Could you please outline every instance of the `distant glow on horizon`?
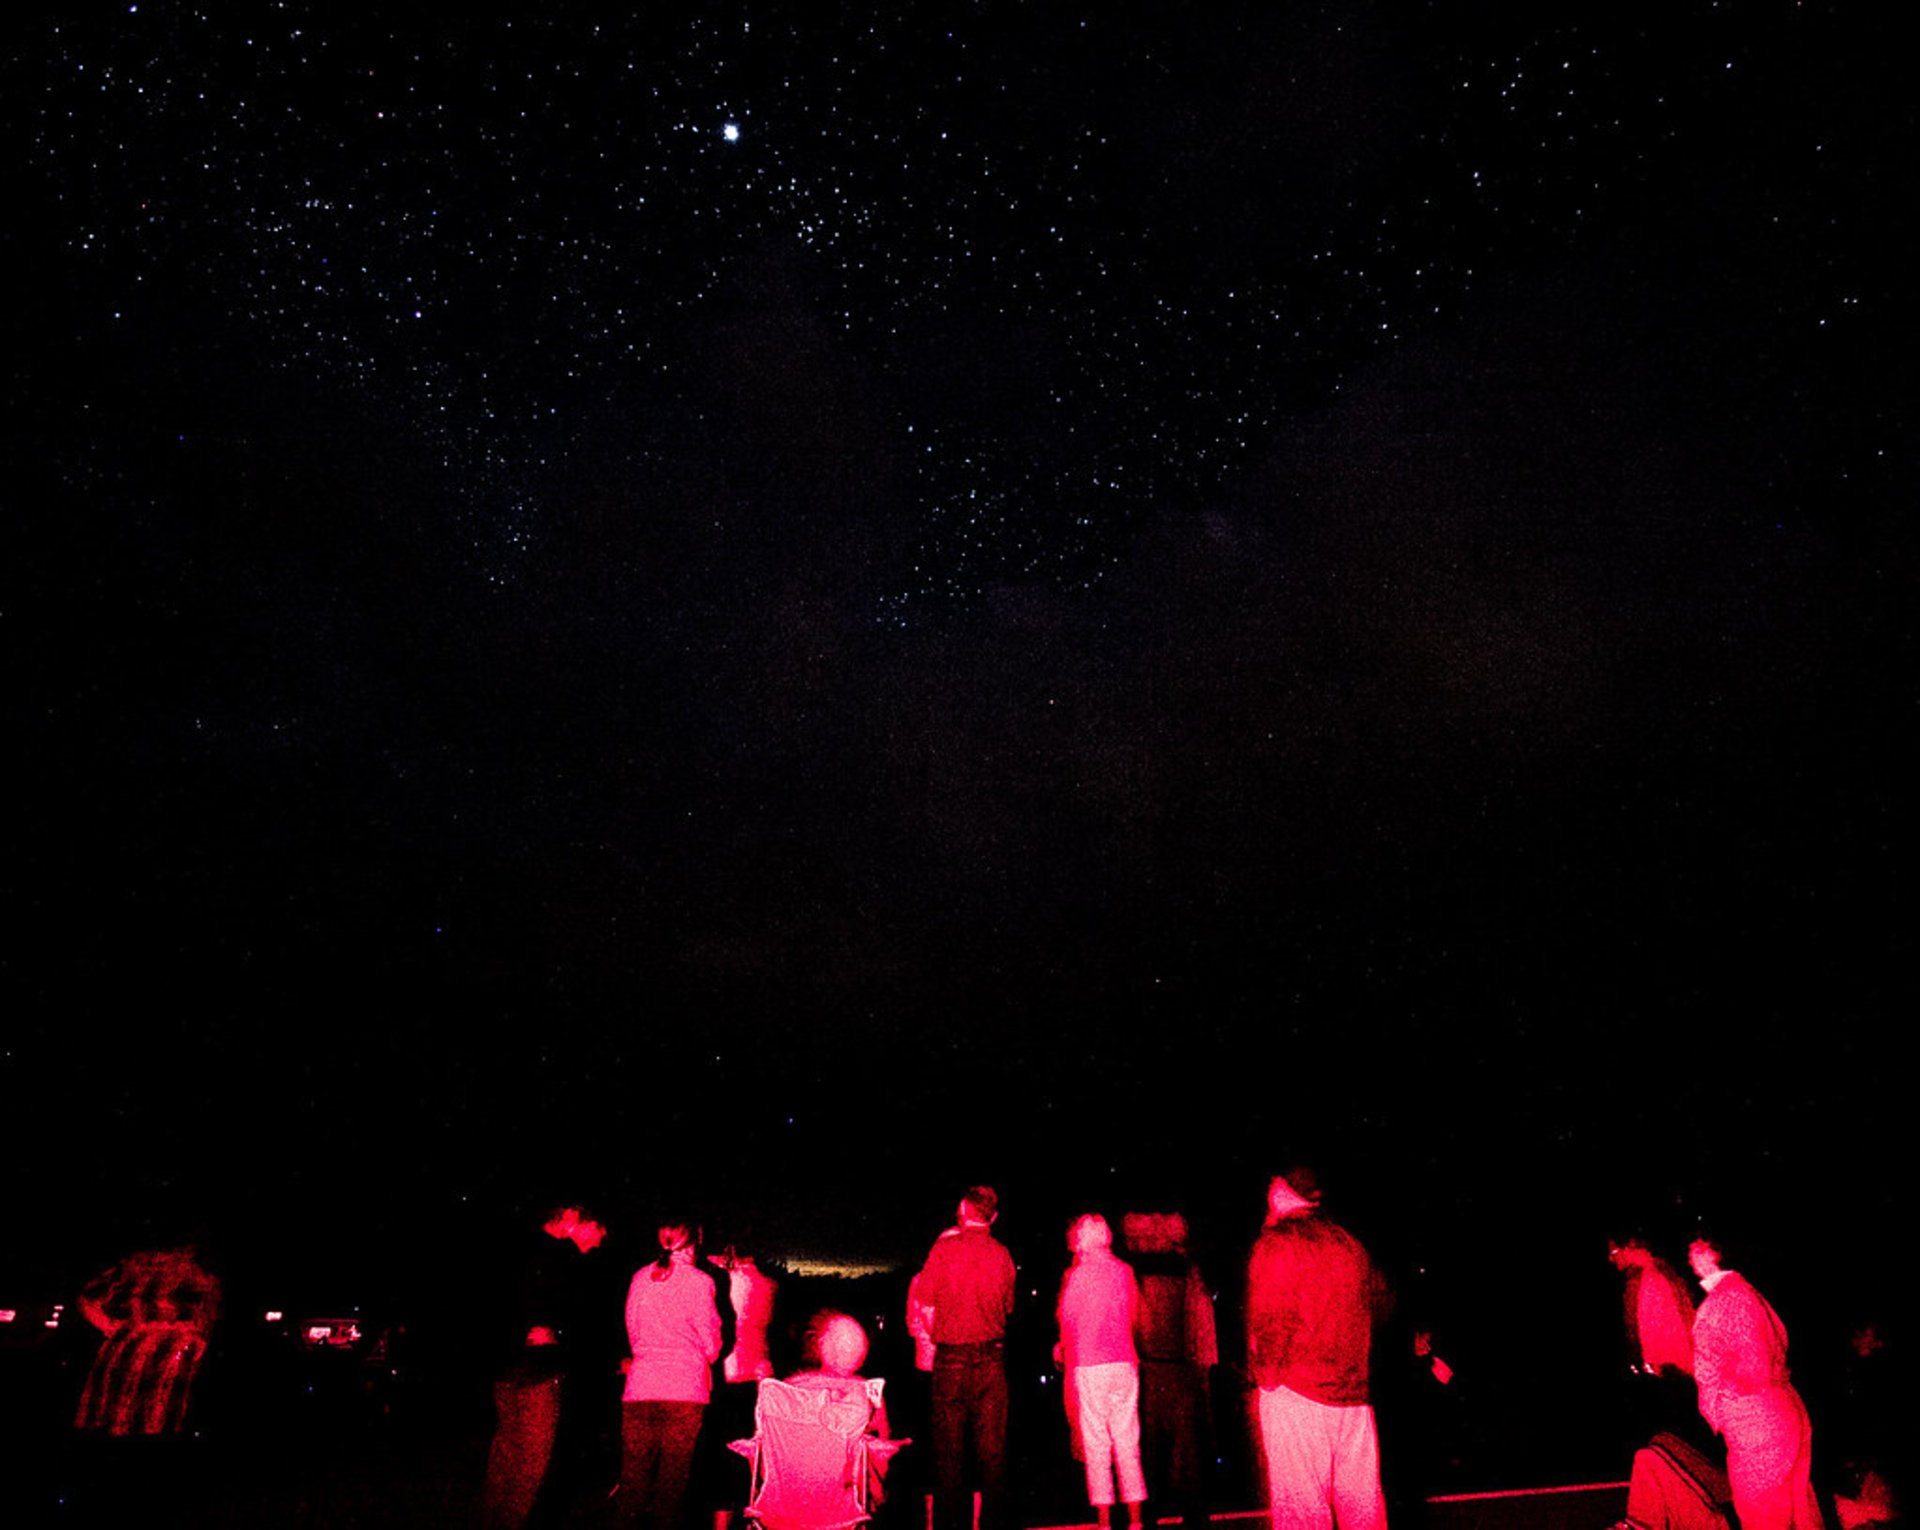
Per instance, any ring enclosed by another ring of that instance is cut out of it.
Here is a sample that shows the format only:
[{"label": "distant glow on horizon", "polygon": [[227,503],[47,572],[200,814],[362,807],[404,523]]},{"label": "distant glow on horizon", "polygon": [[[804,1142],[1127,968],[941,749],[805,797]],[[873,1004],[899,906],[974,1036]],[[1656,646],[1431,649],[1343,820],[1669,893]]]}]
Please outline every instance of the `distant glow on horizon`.
[{"label": "distant glow on horizon", "polygon": [[816,1277],[858,1278],[895,1272],[899,1267],[893,1263],[863,1263],[797,1256],[784,1261],[787,1269],[797,1276]]}]

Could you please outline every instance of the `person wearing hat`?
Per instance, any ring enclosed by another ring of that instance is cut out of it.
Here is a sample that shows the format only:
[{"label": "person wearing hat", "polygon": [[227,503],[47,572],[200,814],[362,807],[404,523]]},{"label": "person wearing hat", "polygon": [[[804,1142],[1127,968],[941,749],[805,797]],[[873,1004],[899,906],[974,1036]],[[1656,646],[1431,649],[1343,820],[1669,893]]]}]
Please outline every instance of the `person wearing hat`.
[{"label": "person wearing hat", "polygon": [[1292,1171],[1271,1181],[1268,1218],[1249,1259],[1247,1311],[1249,1368],[1259,1388],[1258,1412],[1274,1530],[1324,1530],[1336,1521],[1341,1530],[1377,1530],[1385,1525],[1376,1424],[1368,1393],[1372,1330],[1383,1301],[1384,1286],[1363,1246],[1319,1211],[1316,1185],[1304,1174]]}]

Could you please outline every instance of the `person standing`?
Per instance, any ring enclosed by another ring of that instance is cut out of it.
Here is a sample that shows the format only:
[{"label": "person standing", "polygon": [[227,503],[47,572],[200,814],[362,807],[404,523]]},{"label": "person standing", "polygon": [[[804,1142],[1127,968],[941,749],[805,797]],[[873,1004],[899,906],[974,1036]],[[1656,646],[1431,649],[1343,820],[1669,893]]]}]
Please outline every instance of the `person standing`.
[{"label": "person standing", "polygon": [[1653,1254],[1638,1237],[1629,1237],[1623,1242],[1609,1243],[1609,1260],[1624,1278],[1623,1310],[1632,1364],[1645,1375],[1658,1376],[1675,1371],[1691,1376],[1693,1368],[1691,1331],[1695,1305],[1678,1270]]},{"label": "person standing", "polygon": [[1701,1416],[1726,1442],[1728,1478],[1741,1530],[1822,1530],[1823,1518],[1811,1484],[1811,1426],[1804,1403],[1792,1385],[1787,1364],[1787,1330],[1772,1306],[1742,1275],[1721,1265],[1722,1250],[1712,1239],[1696,1238],[1689,1248],[1689,1263],[1707,1293],[1695,1316],[1692,1335],[1694,1367]]},{"label": "person standing", "polygon": [[203,1265],[200,1247],[192,1243],[132,1253],[88,1283],[76,1297],[80,1314],[105,1337],[90,1367],[75,1418],[81,1477],[68,1489],[82,1524],[118,1525],[139,1522],[154,1525],[196,1524],[203,1518],[204,1468],[195,1445],[199,1430],[188,1425],[193,1396],[221,1308],[221,1285]]},{"label": "person standing", "polygon": [[621,1479],[615,1497],[615,1520],[623,1526],[645,1526],[652,1530],[681,1530],[694,1453],[712,1384],[712,1367],[721,1355],[723,1334],[713,1278],[697,1266],[698,1230],[689,1222],[667,1222],[658,1227],[660,1257],[634,1274],[626,1303],[626,1324],[632,1355],[623,1396]]},{"label": "person standing", "polygon": [[998,1197],[989,1186],[974,1186],[960,1199],[958,1225],[940,1234],[913,1285],[916,1300],[930,1310],[934,1354],[931,1409],[934,1486],[934,1530],[965,1530],[969,1523],[967,1484],[970,1467],[978,1476],[982,1501],[979,1530],[1003,1530],[1006,1489],[1006,1441],[1008,1392],[1004,1353],[1005,1329],[1013,1307],[1015,1269],[1011,1256],[990,1230],[997,1217]]},{"label": "person standing", "polygon": [[1208,1522],[1208,1474],[1213,1457],[1210,1400],[1210,1371],[1219,1362],[1213,1300],[1188,1249],[1189,1233],[1184,1215],[1129,1214],[1124,1221],[1124,1237],[1140,1289],[1141,1314],[1135,1335],[1141,1362],[1142,1462],[1154,1511],[1146,1517],[1159,1520],[1176,1511],[1191,1528]]},{"label": "person standing", "polygon": [[[483,1494],[482,1523],[486,1530],[517,1530],[527,1522],[550,1477],[563,1416],[584,1411],[582,1399],[572,1395],[588,1378],[581,1374],[582,1363],[591,1353],[593,1255],[606,1238],[606,1228],[580,1205],[567,1205],[553,1209],[541,1224],[540,1239],[522,1269],[510,1312],[511,1358],[494,1385],[496,1425],[489,1451]],[[583,1418],[570,1420],[576,1434],[587,1432]]]},{"label": "person standing", "polygon": [[1146,1490],[1141,1468],[1139,1405],[1139,1368],[1134,1336],[1140,1313],[1139,1293],[1133,1270],[1112,1253],[1110,1225],[1096,1213],[1077,1218],[1067,1233],[1074,1260],[1064,1278],[1056,1312],[1060,1334],[1054,1357],[1066,1368],[1069,1404],[1084,1458],[1088,1495],[1100,1527],[1110,1526],[1116,1495],[1127,1507],[1129,1525],[1139,1527]]},{"label": "person standing", "polygon": [[1386,1514],[1380,1478],[1377,1430],[1369,1392],[1371,1333],[1383,1299],[1383,1284],[1361,1243],[1326,1217],[1293,1182],[1311,1183],[1299,1170],[1271,1182],[1268,1218],[1249,1259],[1247,1311],[1249,1368],[1259,1389],[1258,1416],[1267,1469],[1273,1530],[1384,1530]]}]

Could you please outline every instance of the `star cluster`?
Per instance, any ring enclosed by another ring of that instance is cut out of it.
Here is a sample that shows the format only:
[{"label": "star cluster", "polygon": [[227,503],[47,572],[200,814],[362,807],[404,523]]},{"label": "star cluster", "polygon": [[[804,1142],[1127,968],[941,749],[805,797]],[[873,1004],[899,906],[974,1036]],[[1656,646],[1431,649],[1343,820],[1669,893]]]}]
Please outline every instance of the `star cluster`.
[{"label": "star cluster", "polygon": [[[874,619],[892,623],[1011,578],[1077,585],[1100,580],[1154,513],[1206,505],[1273,446],[1277,424],[1330,401],[1356,366],[1457,320],[1480,286],[1644,214],[1654,185],[1753,99],[1747,79],[1828,22],[1797,8],[1759,18],[1699,0],[1650,23],[1520,7],[1463,21],[1434,6],[1230,6],[1206,26],[1087,8],[994,4],[811,11],[782,6],[650,7],[637,16],[503,7],[406,23],[285,0],[247,15],[162,4],[45,23],[41,52],[16,55],[7,77],[52,217],[42,242],[92,275],[71,343],[190,300],[227,346],[377,409],[419,446],[474,579],[505,585],[534,576],[556,533],[552,509],[584,472],[639,484],[672,469],[676,438],[726,404],[706,354],[727,321],[800,324],[860,392],[865,444],[885,469],[857,488],[898,551],[864,596]],[[1837,295],[1834,320],[1869,320],[1872,292]]]}]

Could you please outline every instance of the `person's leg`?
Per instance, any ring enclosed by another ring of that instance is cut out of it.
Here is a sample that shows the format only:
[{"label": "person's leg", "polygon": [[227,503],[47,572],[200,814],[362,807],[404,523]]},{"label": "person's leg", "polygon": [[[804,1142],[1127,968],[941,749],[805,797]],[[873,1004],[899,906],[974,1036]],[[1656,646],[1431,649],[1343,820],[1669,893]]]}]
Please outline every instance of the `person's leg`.
[{"label": "person's leg", "polygon": [[1115,1501],[1113,1473],[1114,1460],[1110,1413],[1112,1399],[1107,1366],[1075,1367],[1072,1372],[1078,1404],[1079,1433],[1082,1444],[1086,1489],[1089,1503],[1095,1508],[1102,1524],[1110,1522],[1110,1509]]},{"label": "person's leg", "polygon": [[660,1530],[685,1530],[685,1512],[695,1452],[705,1411],[705,1404],[675,1402],[655,1404],[661,1411],[659,1459],[654,1492],[657,1509],[654,1519]]},{"label": "person's leg", "polygon": [[1003,1358],[996,1352],[978,1367],[972,1422],[975,1449],[981,1478],[980,1530],[1003,1530],[1006,1525],[1007,1483],[1006,1445],[1008,1410],[1008,1384]]},{"label": "person's leg", "polygon": [[1332,1454],[1325,1415],[1333,1411],[1281,1387],[1259,1391],[1258,1416],[1267,1471],[1272,1530],[1330,1530],[1333,1520],[1331,1503]]},{"label": "person's leg", "polygon": [[649,1402],[624,1402],[622,1406],[622,1454],[619,1484],[612,1500],[612,1522],[619,1527],[634,1527],[653,1522],[651,1514],[660,1454],[660,1422],[657,1411],[661,1404]]},{"label": "person's leg", "polygon": [[1371,1406],[1362,1405],[1331,1410],[1333,1439],[1331,1501],[1340,1530],[1386,1530],[1386,1510],[1380,1475],[1376,1420]]},{"label": "person's leg", "polygon": [[1131,1521],[1138,1523],[1141,1505],[1148,1496],[1142,1466],[1139,1409],[1139,1375],[1137,1366],[1128,1364],[1116,1376],[1108,1416],[1119,1500],[1129,1506]]},{"label": "person's leg", "polygon": [[932,1377],[931,1432],[934,1530],[968,1530],[971,1515],[962,1498],[965,1478],[963,1467],[967,1433],[966,1402],[963,1368],[952,1360],[942,1361],[937,1355]]},{"label": "person's leg", "polygon": [[1728,1478],[1741,1530],[1819,1530],[1821,1520],[1809,1479],[1811,1432],[1801,1400],[1790,1388],[1775,1388],[1728,1402],[1722,1420],[1727,1447]]},{"label": "person's leg", "polygon": [[482,1521],[487,1530],[516,1530],[527,1520],[550,1462],[558,1417],[559,1383],[555,1378],[532,1379],[504,1376],[495,1385],[496,1428],[490,1447],[483,1494]]}]

